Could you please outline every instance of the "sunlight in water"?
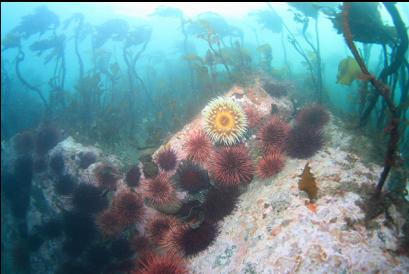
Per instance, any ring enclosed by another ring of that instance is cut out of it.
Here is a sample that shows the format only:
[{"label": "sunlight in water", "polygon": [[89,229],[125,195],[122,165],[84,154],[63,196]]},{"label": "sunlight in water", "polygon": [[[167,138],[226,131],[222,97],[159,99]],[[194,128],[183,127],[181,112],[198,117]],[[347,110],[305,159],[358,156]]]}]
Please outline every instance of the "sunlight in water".
[{"label": "sunlight in water", "polygon": [[[251,10],[266,8],[266,3],[262,2],[258,2],[254,3],[250,2],[211,2],[213,3],[207,2],[164,2],[140,3],[118,2],[106,3],[106,5],[112,5],[116,12],[125,14],[126,15],[146,16],[152,13],[158,6],[167,6],[182,9],[187,16],[195,16],[203,12],[210,11],[210,5],[211,7],[211,11],[227,16],[244,16]],[[274,3],[273,6],[285,6],[285,3]]]}]

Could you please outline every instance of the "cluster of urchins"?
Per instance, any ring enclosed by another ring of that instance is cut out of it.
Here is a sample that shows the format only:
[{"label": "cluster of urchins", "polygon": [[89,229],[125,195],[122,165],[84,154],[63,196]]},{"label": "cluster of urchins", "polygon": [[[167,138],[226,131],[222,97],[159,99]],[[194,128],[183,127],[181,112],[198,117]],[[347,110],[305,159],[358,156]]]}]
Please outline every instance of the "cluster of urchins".
[{"label": "cluster of urchins", "polygon": [[[117,187],[123,176],[116,166],[106,163],[100,163],[94,170],[96,182],[92,184],[76,182],[77,179],[64,173],[64,160],[61,154],[56,154],[47,161],[56,176],[54,188],[58,194],[68,197],[72,205],[72,209],[34,229],[28,239],[32,250],[37,250],[46,239],[54,238],[64,235],[63,249],[68,258],[60,266],[57,273],[188,273],[183,259],[196,255],[213,243],[219,233],[218,222],[234,211],[239,196],[241,186],[249,184],[255,176],[265,179],[275,175],[284,168],[285,155],[296,158],[308,158],[321,148],[323,141],[322,127],[330,120],[327,111],[319,105],[314,105],[301,110],[296,117],[293,127],[276,115],[262,116],[254,106],[246,105],[243,112],[246,116],[246,129],[256,134],[256,150],[262,154],[258,159],[253,159],[244,138],[234,144],[225,145],[213,142],[206,130],[198,129],[188,132],[183,145],[183,151],[178,152],[168,146],[159,151],[153,158],[144,159],[142,172],[138,165],[131,166],[124,177],[127,187]],[[96,156],[91,153],[83,153],[79,158],[78,167],[84,169],[96,161]],[[23,133],[15,142],[15,147],[22,151],[30,151],[30,137]],[[17,161],[16,169],[21,169],[29,165],[42,167],[33,169],[39,172],[44,171],[44,164],[25,163],[27,156]],[[11,195],[11,200],[16,200],[19,193],[29,183],[19,183],[23,185],[8,191]],[[50,145],[37,151],[46,152],[56,144],[57,140],[49,140]],[[47,134],[47,138],[40,138],[44,142],[57,134]],[[25,182],[32,179],[30,175],[20,181]],[[235,119],[224,109],[227,118]],[[20,170],[15,174],[28,174]],[[24,206],[26,211],[28,205],[26,200]],[[186,194],[182,199],[180,193]]]}]

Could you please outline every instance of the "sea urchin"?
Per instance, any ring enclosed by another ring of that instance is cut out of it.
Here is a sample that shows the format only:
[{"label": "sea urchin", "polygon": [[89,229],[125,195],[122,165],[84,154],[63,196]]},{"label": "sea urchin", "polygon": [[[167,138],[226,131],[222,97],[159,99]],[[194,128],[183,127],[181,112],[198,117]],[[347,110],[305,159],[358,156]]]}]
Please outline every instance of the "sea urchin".
[{"label": "sea urchin", "polygon": [[307,126],[295,126],[290,132],[288,138],[286,148],[287,154],[291,157],[300,159],[304,159],[312,157],[322,146],[324,141],[323,139],[323,135],[321,130],[316,130]]},{"label": "sea urchin", "polygon": [[306,126],[312,129],[316,130],[320,130],[326,124],[327,124],[330,118],[327,110],[323,106],[316,104],[304,108],[298,113],[296,117],[296,121],[298,126]]},{"label": "sea urchin", "polygon": [[161,173],[153,179],[148,179],[143,182],[143,186],[145,199],[148,204],[163,212],[175,212],[179,209],[181,204],[180,200],[176,196],[176,190],[169,177],[166,173]]},{"label": "sea urchin", "polygon": [[276,174],[281,171],[284,166],[284,160],[282,155],[281,152],[277,151],[273,151],[264,156],[259,162],[257,170],[258,176],[262,178],[262,179],[266,179]]},{"label": "sea urchin", "polygon": [[176,166],[177,162],[177,157],[176,153],[172,148],[168,147],[169,148],[165,148],[158,153],[157,158],[157,162],[159,166],[162,170],[167,171],[173,170]]},{"label": "sea urchin", "polygon": [[217,223],[204,222],[198,227],[191,227],[188,225],[184,225],[171,228],[169,232],[166,236],[163,241],[163,246],[169,250],[170,254],[180,254],[186,257],[190,257],[195,255],[204,250],[214,242],[219,232],[219,228]]},{"label": "sea urchin", "polygon": [[135,223],[141,221],[144,214],[144,210],[142,197],[138,194],[134,192],[128,191],[123,191],[118,194],[113,200],[113,207],[115,211],[120,217],[121,222],[127,225]]},{"label": "sea urchin", "polygon": [[282,120],[277,116],[273,116],[260,130],[257,137],[265,153],[277,149],[282,149],[285,143],[290,128],[287,123]]},{"label": "sea urchin", "polygon": [[225,217],[233,212],[236,207],[238,201],[239,193],[237,188],[214,188],[210,189],[204,202],[202,206],[204,214],[205,219],[211,222],[217,222],[221,220]]},{"label": "sea urchin", "polygon": [[189,134],[185,143],[185,147],[188,159],[192,160],[200,164],[202,164],[206,162],[207,161],[212,150],[212,144],[210,140],[206,134],[201,130],[198,130],[194,131]]},{"label": "sea urchin", "polygon": [[155,255],[151,255],[146,258],[144,258],[139,262],[140,268],[136,271],[131,273],[134,274],[188,274],[188,271],[185,265],[184,261],[180,256],[170,255],[159,256]]},{"label": "sea urchin", "polygon": [[149,238],[152,242],[158,245],[162,241],[164,237],[171,227],[175,227],[180,224],[180,223],[176,217],[166,215],[162,214],[159,214],[154,217],[150,219],[146,226],[146,230]]},{"label": "sea urchin", "polygon": [[219,185],[227,187],[236,186],[242,183],[249,183],[252,181],[254,174],[254,167],[248,153],[247,147],[243,146],[239,146],[237,147],[231,147],[221,148],[215,151],[213,155],[212,160],[210,166],[210,172],[212,176]]},{"label": "sea urchin", "polygon": [[110,237],[119,235],[124,228],[124,225],[120,217],[115,211],[111,209],[107,209],[98,215],[96,222],[98,228],[103,235],[106,236]]},{"label": "sea urchin", "polygon": [[210,183],[207,171],[203,170],[197,165],[190,161],[183,161],[179,166],[176,173],[175,177],[174,177],[180,188],[191,193],[195,193],[207,187]]}]

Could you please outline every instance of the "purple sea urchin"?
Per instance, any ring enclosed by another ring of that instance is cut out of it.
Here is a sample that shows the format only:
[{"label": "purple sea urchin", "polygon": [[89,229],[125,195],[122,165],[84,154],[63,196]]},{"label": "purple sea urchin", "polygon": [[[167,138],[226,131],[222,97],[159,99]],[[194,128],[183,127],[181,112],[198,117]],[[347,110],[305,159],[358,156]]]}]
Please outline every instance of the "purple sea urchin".
[{"label": "purple sea urchin", "polygon": [[157,156],[157,162],[160,168],[165,171],[169,171],[175,169],[177,162],[177,157],[176,153],[172,148],[168,147],[160,151]]},{"label": "purple sea urchin", "polygon": [[141,174],[141,173],[140,169],[138,165],[135,165],[131,166],[126,174],[125,179],[126,182],[128,186],[133,187],[139,186],[138,185],[140,180]]},{"label": "purple sea urchin", "polygon": [[316,104],[304,108],[297,114],[296,118],[297,126],[303,126],[308,127],[315,130],[320,130],[326,124],[327,124],[330,118],[327,109],[320,105]]},{"label": "purple sea urchin", "polygon": [[203,222],[199,227],[193,228],[188,225],[183,225],[171,228],[169,232],[164,239],[162,245],[169,250],[170,254],[180,254],[186,257],[190,257],[195,255],[204,250],[213,243],[218,235],[219,231],[219,226],[215,223]]},{"label": "purple sea urchin", "polygon": [[289,125],[278,117],[274,116],[261,128],[258,134],[257,138],[264,152],[267,153],[273,150],[279,150],[283,149],[286,140],[290,129]]},{"label": "purple sea urchin", "polygon": [[229,189],[221,188],[213,188],[209,190],[206,199],[202,206],[204,213],[205,219],[211,222],[217,222],[221,220],[225,217],[232,213],[236,207],[238,201],[239,193],[236,188],[227,188]]},{"label": "purple sea urchin", "polygon": [[195,193],[207,187],[210,182],[207,171],[203,170],[197,165],[190,161],[183,161],[179,166],[177,170],[176,174],[174,178],[180,188],[191,193]]},{"label": "purple sea urchin", "polygon": [[290,130],[287,142],[286,149],[287,153],[290,157],[295,158],[304,159],[312,157],[322,146],[324,142],[323,137],[322,131],[313,129],[307,126],[296,126]]}]

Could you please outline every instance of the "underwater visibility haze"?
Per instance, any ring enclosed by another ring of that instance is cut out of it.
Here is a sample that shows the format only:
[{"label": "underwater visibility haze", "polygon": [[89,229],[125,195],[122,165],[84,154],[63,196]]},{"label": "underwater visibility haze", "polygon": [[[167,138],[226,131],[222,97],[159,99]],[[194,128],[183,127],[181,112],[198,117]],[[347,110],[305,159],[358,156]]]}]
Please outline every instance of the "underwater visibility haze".
[{"label": "underwater visibility haze", "polygon": [[401,2],[161,3],[13,3],[1,2],[1,273],[175,273],[409,273],[409,75],[408,48],[409,4]]}]

